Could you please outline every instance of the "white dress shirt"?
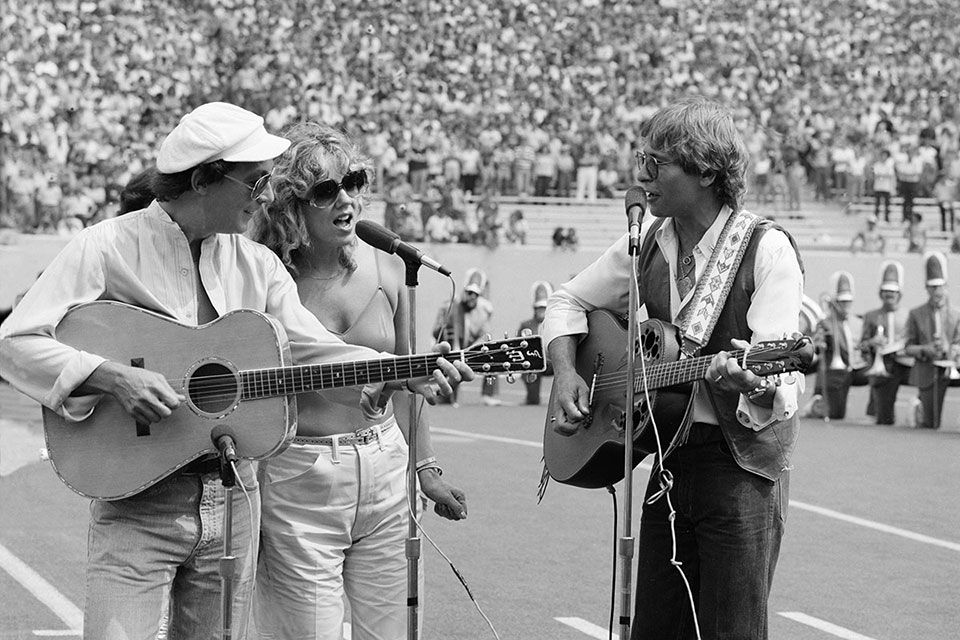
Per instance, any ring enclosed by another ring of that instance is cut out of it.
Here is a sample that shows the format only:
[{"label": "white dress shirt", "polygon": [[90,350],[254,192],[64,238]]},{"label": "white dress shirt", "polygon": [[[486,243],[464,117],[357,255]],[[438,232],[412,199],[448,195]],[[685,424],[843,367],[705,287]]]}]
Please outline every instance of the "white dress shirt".
[{"label": "white dress shirt", "polygon": [[[180,228],[155,201],[146,209],[114,218],[82,230],[49,265],[0,328],[0,374],[22,392],[70,420],[82,420],[91,413],[101,395],[69,396],[106,359],[62,344],[53,338],[55,327],[71,307],[94,300],[114,300],[149,309],[189,325],[197,325],[198,310],[197,276],[188,241]],[[293,361],[302,364],[383,357],[370,349],[346,344],[326,329],[300,302],[295,284],[281,262],[269,249],[238,234],[215,234],[202,241],[198,277],[218,315],[242,308],[259,310],[276,318],[286,331]]]},{"label": "white dress shirt", "polygon": [[[755,291],[745,317],[753,335],[742,337],[752,344],[787,337],[798,331],[803,284],[803,277],[794,250],[785,234],[775,229],[769,229],[758,243],[754,267]],[[628,251],[628,235],[625,234],[598,259],[570,281],[558,288],[549,299],[543,329],[544,342],[548,345],[554,338],[565,335],[585,335],[587,331],[586,313],[600,307],[626,315],[629,299],[629,279],[633,274],[633,266]],[[759,407],[741,396],[737,413],[739,421],[745,426],[758,430],[774,422],[789,418],[795,414],[804,388],[804,376],[797,374],[783,374],[771,408]],[[679,325],[681,312],[692,299],[694,289],[681,301],[676,283],[678,240],[672,223],[668,219],[656,232],[655,241],[668,263],[670,272],[670,308],[673,323]],[[731,211],[726,205],[695,247],[695,281],[699,281]],[[717,424],[715,413],[705,393],[697,389],[694,402],[694,421]],[[641,246],[657,218],[650,218],[642,224],[640,237]],[[701,381],[696,386],[701,387],[707,382]]]}]

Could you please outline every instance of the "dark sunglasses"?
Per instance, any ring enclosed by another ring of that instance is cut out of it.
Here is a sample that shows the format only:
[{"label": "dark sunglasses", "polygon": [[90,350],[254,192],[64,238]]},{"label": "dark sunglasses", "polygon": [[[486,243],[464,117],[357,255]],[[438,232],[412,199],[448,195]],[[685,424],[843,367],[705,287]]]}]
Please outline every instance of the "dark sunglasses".
[{"label": "dark sunglasses", "polygon": [[256,200],[265,193],[270,183],[271,174],[268,173],[261,176],[252,186],[243,181],[225,174],[222,176],[227,179],[243,186],[251,190],[251,199]]},{"label": "dark sunglasses", "polygon": [[341,189],[346,192],[349,197],[356,197],[365,189],[368,183],[368,177],[365,169],[347,172],[340,182],[330,179],[315,184],[307,193],[304,199],[313,206],[319,208],[325,208],[334,204],[339,196]]},{"label": "dark sunglasses", "polygon": [[635,154],[638,168],[649,176],[650,180],[656,180],[659,175],[659,166],[663,165],[676,164],[675,160],[668,161],[660,160],[638,149]]}]

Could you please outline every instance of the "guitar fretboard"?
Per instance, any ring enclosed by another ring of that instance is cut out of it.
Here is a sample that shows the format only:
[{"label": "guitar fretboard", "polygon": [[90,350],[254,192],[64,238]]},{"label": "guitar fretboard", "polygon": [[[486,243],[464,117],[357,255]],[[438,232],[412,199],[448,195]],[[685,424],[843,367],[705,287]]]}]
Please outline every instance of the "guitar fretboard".
[{"label": "guitar fretboard", "polygon": [[[674,362],[651,365],[646,368],[647,389],[655,389],[677,385],[698,380],[704,377],[713,358],[713,354],[694,358],[679,360]],[[750,354],[761,354],[764,350],[753,349],[748,355],[746,366],[755,373],[759,375],[766,375],[783,372],[789,369],[784,363],[767,360],[750,360]],[[644,378],[638,362],[634,388],[635,392],[642,392]],[[745,350],[736,350],[729,352],[731,358],[741,361]]]},{"label": "guitar fretboard", "polygon": [[[311,365],[305,365],[249,370],[241,372],[242,400],[250,400],[329,389],[354,386],[427,376],[436,366],[437,354],[421,354],[394,358]],[[463,352],[452,352],[443,357],[451,361],[461,359]]]}]

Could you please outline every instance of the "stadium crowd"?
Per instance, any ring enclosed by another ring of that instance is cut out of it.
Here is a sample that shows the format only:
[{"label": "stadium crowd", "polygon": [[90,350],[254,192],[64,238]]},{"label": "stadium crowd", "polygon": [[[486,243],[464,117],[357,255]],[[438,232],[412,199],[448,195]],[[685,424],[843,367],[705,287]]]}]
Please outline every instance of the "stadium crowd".
[{"label": "stadium crowd", "polygon": [[[646,115],[682,94],[701,93],[735,106],[753,157],[753,193],[760,202],[782,197],[784,209],[800,208],[801,187],[809,184],[818,200],[872,195],[882,151],[888,151],[895,166],[895,190],[950,201],[956,196],[960,71],[960,15],[952,0],[737,0],[725,3],[689,0],[637,3],[626,0],[494,0],[482,3],[449,0],[281,1],[267,4],[248,0],[97,0],[7,1],[0,21],[6,42],[0,82],[0,226],[43,231],[86,224],[115,212],[118,190],[154,155],[159,137],[188,106],[225,99],[264,114],[272,131],[307,117],[335,125],[364,140],[376,174],[375,187],[388,203],[388,222],[411,238],[444,237],[490,243],[490,229],[505,238],[522,238],[524,232],[464,198],[495,199],[498,194],[592,198],[610,196],[631,182],[636,129]],[[428,223],[435,211],[443,211],[451,222]]]}]

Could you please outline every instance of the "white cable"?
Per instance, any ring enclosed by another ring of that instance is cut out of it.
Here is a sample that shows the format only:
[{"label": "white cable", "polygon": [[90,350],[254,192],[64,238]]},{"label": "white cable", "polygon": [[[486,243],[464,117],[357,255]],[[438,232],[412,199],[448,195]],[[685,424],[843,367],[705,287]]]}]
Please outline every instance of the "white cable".
[{"label": "white cable", "polygon": [[[646,362],[642,346],[643,342],[640,336],[638,336],[641,369],[644,391],[644,396],[648,410],[649,418],[655,437],[661,477],[668,477],[666,484],[661,483],[661,490],[654,494],[646,503],[651,504],[661,497],[666,497],[669,512],[668,519],[670,526],[672,542],[672,553],[669,562],[678,570],[684,583],[690,604],[697,640],[702,640],[694,597],[689,581],[682,569],[682,563],[676,559],[677,545],[675,522],[676,514],[669,494],[673,484],[672,474],[664,467],[663,450],[661,440],[647,386]],[[639,288],[636,269],[632,269],[632,276],[635,280],[634,285]],[[633,412],[633,407],[628,407],[629,411]],[[632,379],[629,384],[635,384]],[[631,442],[626,446],[632,446]],[[632,344],[630,348],[635,348]]]},{"label": "white cable", "polygon": [[[500,640],[500,637],[491,621],[482,609],[462,574],[448,557],[425,531],[415,513],[413,500],[416,496],[410,496],[408,491],[406,498],[408,513],[418,529],[423,536],[448,564],[461,584],[480,615],[487,624],[496,640]],[[423,398],[417,398],[418,403],[417,408],[417,424],[421,423],[419,413],[423,410]]]}]

